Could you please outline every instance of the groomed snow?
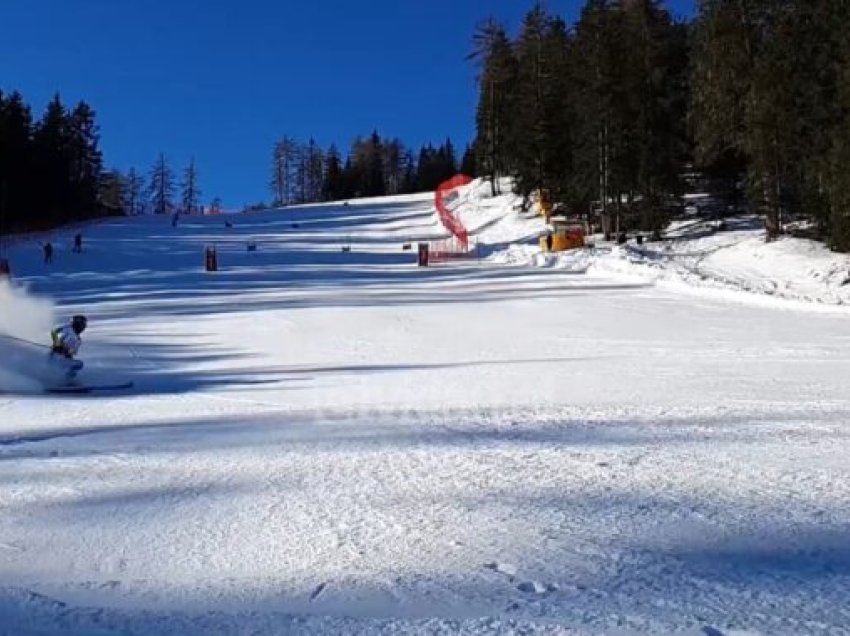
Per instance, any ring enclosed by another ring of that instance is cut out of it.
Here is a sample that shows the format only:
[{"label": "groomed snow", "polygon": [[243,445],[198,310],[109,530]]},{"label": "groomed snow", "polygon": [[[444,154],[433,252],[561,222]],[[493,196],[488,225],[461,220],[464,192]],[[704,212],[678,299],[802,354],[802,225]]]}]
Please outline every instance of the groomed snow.
[{"label": "groomed snow", "polygon": [[[509,200],[479,200],[473,232],[483,258],[419,269],[403,244],[441,236],[429,195],[235,215],[233,230],[220,218],[187,218],[175,229],[167,218],[113,219],[85,230],[85,254],[71,255],[65,234],[53,236],[61,248],[51,269],[42,266],[37,244],[19,241],[10,256],[18,282],[56,303],[62,316],[82,310],[91,317],[84,350],[90,377],[132,377],[133,393],[79,398],[0,394],[0,634],[540,633],[841,634],[850,626],[850,407],[848,311],[810,312],[803,303],[770,306],[659,283],[643,271],[663,269],[616,253],[546,259],[506,241],[531,241],[542,229],[539,219],[520,218]],[[202,272],[203,246],[217,244],[221,272]],[[547,266],[523,266],[523,253]]]}]

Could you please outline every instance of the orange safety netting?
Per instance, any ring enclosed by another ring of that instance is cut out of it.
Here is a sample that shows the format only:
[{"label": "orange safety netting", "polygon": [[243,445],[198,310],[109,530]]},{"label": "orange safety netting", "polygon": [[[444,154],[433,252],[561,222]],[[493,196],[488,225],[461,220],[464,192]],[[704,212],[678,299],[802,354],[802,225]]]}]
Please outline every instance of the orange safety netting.
[{"label": "orange safety netting", "polygon": [[454,177],[440,184],[435,193],[435,206],[437,210],[441,221],[444,226],[452,235],[456,237],[465,250],[468,248],[468,231],[458,218],[454,215],[447,205],[447,200],[450,194],[458,188],[467,185],[473,181],[471,177],[459,174]]}]

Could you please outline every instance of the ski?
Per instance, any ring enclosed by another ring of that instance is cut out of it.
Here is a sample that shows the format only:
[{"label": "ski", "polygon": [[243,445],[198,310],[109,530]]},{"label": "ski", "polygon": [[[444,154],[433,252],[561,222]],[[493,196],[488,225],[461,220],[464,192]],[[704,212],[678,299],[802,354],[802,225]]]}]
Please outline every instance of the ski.
[{"label": "ski", "polygon": [[130,381],[122,383],[95,385],[72,385],[47,388],[45,392],[54,394],[88,394],[97,392],[116,391],[129,389],[133,387],[133,382]]}]

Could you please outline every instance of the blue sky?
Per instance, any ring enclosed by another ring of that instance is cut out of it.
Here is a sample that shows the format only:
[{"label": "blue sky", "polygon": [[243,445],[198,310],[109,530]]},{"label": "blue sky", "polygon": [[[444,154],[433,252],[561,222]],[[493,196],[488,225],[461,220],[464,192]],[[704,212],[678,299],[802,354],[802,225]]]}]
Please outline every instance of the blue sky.
[{"label": "blue sky", "polygon": [[[450,136],[460,149],[472,138],[475,101],[474,69],[464,60],[476,24],[489,15],[502,19],[514,32],[532,0],[299,0],[145,0],[3,0],[0,10],[0,90],[20,90],[39,116],[50,97],[58,90],[67,104],[86,99],[97,111],[106,163],[122,170],[134,166],[147,172],[159,151],[164,152],[174,167],[180,169],[194,156],[200,171],[204,200],[220,195],[227,208],[268,199],[269,156],[274,139],[286,134],[307,140],[311,136],[324,146],[336,141],[344,151],[354,136],[377,130],[383,135],[396,136],[415,147]],[[573,20],[582,4],[581,0],[548,0],[547,9]],[[691,12],[694,0],[672,0],[668,4],[677,16]]]}]

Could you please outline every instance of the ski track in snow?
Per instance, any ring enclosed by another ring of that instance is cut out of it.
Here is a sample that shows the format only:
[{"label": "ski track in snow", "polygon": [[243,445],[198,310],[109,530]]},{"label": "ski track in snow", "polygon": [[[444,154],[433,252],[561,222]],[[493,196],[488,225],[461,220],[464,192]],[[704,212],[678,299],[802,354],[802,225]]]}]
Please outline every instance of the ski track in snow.
[{"label": "ski track in snow", "polygon": [[[21,242],[12,249],[13,268],[32,292],[52,297],[63,313],[85,311],[92,319],[84,350],[92,377],[132,376],[137,392],[118,396],[4,396],[0,402],[0,634],[418,633],[423,634],[533,633],[850,634],[850,393],[850,345],[846,312],[821,313],[746,304],[649,285],[592,267],[588,274],[485,260],[417,269],[401,243],[439,235],[429,197],[412,196],[235,216],[229,231],[222,218],[186,219],[177,229],[160,217],[109,221],[89,228],[83,256],[59,253],[53,271],[43,271],[37,248]],[[517,218],[509,197],[476,206],[478,241],[497,243],[539,231],[539,220]],[[217,243],[221,272],[201,272],[203,245]],[[257,240],[259,252],[246,253],[248,240]]]}]

